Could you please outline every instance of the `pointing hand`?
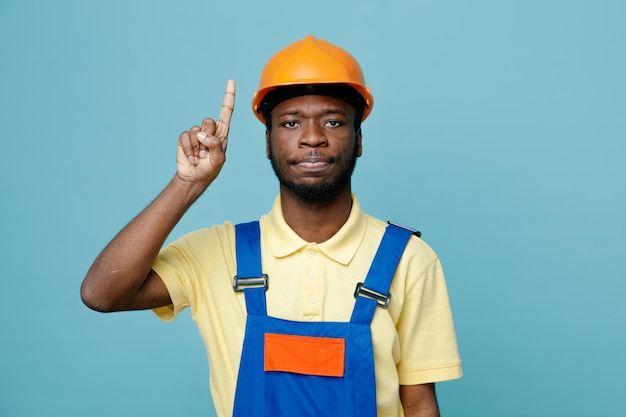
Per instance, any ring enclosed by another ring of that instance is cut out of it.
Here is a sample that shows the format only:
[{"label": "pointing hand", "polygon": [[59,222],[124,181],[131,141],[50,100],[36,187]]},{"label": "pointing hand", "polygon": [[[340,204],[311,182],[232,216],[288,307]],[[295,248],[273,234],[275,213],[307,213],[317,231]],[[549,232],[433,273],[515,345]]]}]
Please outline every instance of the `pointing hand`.
[{"label": "pointing hand", "polygon": [[217,122],[213,119],[207,118],[202,121],[201,127],[195,126],[180,134],[177,149],[176,161],[177,165],[177,174],[182,180],[193,182],[202,182],[208,185],[217,177],[226,159],[225,153],[227,148],[229,129],[234,106],[236,88],[234,80],[228,80],[221,109]]}]

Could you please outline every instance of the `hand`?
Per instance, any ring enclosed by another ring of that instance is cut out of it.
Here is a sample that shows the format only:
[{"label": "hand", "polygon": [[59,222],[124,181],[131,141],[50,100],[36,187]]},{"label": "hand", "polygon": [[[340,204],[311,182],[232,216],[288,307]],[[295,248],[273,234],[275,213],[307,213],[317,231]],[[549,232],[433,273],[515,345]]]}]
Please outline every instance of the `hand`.
[{"label": "hand", "polygon": [[177,176],[184,181],[203,183],[207,186],[217,177],[226,159],[225,154],[227,147],[231,117],[233,112],[236,88],[234,80],[228,80],[222,106],[217,122],[210,118],[203,119],[201,127],[195,126],[181,134],[178,141],[176,158],[177,170]]}]

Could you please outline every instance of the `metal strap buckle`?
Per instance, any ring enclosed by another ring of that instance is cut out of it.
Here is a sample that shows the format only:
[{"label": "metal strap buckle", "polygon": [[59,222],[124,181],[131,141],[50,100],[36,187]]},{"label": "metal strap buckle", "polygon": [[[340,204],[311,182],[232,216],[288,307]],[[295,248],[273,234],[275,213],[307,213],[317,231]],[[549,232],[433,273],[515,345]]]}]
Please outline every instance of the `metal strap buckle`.
[{"label": "metal strap buckle", "polygon": [[362,283],[358,283],[355,290],[354,297],[362,296],[368,298],[372,299],[376,301],[379,307],[385,309],[389,306],[391,294],[382,294],[364,287]]},{"label": "metal strap buckle", "polygon": [[268,274],[264,274],[260,277],[249,277],[241,278],[237,276],[233,277],[233,287],[235,292],[242,292],[246,288],[264,288],[267,292],[268,286]]}]

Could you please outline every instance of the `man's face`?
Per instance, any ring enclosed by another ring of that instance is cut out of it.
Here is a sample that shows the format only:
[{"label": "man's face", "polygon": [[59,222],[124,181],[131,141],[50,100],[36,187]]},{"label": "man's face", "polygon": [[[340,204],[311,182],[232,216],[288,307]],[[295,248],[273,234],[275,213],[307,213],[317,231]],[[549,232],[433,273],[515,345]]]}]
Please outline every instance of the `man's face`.
[{"label": "man's face", "polygon": [[355,111],[354,107],[341,99],[317,95],[307,95],[286,100],[278,104],[271,112],[272,122],[272,131],[266,133],[267,155],[280,182],[282,192],[291,192],[301,199],[308,202],[331,200],[342,191],[350,191],[350,179],[356,163],[356,158],[361,155],[361,131],[355,131],[354,123]]}]

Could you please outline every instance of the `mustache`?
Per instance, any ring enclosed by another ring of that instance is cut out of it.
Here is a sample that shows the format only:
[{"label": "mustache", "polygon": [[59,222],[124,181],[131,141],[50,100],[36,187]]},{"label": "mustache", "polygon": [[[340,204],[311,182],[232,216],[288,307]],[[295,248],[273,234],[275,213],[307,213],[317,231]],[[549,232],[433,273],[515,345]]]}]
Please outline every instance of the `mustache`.
[{"label": "mustache", "polygon": [[296,159],[287,160],[289,164],[295,164],[303,162],[319,162],[332,163],[336,162],[336,157],[332,156],[325,155],[325,154],[316,150],[311,150],[301,155]]}]

